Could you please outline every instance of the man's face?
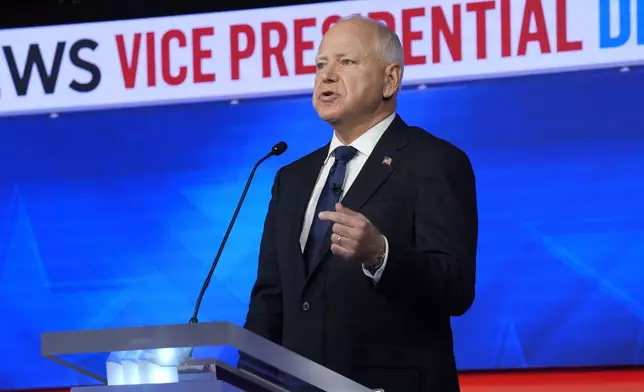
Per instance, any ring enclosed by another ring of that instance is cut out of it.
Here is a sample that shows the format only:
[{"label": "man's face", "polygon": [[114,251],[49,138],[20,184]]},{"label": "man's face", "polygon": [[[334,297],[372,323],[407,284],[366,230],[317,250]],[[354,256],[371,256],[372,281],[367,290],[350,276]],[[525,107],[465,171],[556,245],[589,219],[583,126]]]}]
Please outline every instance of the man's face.
[{"label": "man's face", "polygon": [[362,21],[341,21],[330,29],[321,42],[316,60],[317,70],[313,98],[313,105],[321,118],[330,123],[350,123],[368,116],[377,110],[382,101],[385,78],[385,68],[382,61],[378,57],[376,41],[377,35],[375,27]]}]

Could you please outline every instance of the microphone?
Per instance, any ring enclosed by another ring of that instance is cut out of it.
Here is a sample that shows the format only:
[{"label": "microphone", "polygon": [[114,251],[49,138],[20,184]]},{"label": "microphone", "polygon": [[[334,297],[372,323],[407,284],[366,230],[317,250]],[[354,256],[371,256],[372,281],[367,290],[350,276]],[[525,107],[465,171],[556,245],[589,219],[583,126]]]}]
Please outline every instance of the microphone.
[{"label": "microphone", "polygon": [[336,195],[341,194],[343,190],[342,189],[342,184],[331,183],[331,191]]},{"label": "microphone", "polygon": [[190,323],[198,323],[198,318],[197,318],[201,303],[209,285],[226,243],[237,217],[247,193],[255,173],[260,164],[272,156],[278,156],[282,154],[287,150],[288,146],[284,141],[280,141],[272,147],[271,151],[257,162],[254,166],[250,174],[246,184],[228,227],[223,238],[218,251],[213,261],[198,297],[195,305],[193,315],[189,322]]}]

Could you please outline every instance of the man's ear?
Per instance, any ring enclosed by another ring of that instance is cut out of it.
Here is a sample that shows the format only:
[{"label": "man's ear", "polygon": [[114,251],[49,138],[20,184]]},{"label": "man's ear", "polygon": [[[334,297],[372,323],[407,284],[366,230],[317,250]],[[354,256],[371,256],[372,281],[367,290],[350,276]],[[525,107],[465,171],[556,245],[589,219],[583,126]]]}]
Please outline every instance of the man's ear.
[{"label": "man's ear", "polygon": [[400,65],[396,63],[393,63],[385,68],[384,79],[383,98],[388,99],[392,98],[400,88],[402,79],[402,69]]}]

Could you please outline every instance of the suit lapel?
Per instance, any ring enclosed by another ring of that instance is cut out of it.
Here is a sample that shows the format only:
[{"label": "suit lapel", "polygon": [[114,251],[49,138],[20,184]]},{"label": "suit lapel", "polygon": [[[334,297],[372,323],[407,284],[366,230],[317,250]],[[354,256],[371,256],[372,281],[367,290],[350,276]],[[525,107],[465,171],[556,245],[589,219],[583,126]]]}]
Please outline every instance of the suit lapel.
[{"label": "suit lapel", "polygon": [[[393,171],[396,165],[403,158],[405,150],[404,148],[408,143],[407,125],[397,114],[395,119],[382,136],[378,142],[349,190],[343,198],[341,202],[344,206],[354,211],[359,211],[375,193]],[[309,280],[319,268],[324,258],[330,251],[330,236],[326,236],[326,242],[321,249],[327,249],[327,252],[322,252],[310,266]]]},{"label": "suit lapel", "polygon": [[374,194],[395,168],[396,164],[400,161],[403,155],[404,151],[403,147],[407,145],[408,138],[406,125],[400,117],[396,115],[396,118],[385,132],[375,147],[350,189],[342,200],[342,204],[346,207],[355,211],[359,211],[369,199]]}]

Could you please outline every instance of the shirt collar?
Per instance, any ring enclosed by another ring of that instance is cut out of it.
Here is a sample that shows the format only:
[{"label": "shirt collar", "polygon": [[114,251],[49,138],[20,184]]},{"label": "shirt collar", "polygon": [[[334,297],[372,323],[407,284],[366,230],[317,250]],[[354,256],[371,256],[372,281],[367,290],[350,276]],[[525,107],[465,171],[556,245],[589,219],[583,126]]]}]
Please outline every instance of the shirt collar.
[{"label": "shirt collar", "polygon": [[[349,145],[353,147],[361,154],[369,156],[384,133],[393,121],[395,118],[396,114],[395,112],[364,133]],[[344,145],[337,136],[336,132],[334,132],[329,148],[325,162],[326,164],[331,156],[332,156],[336,148]]]}]

